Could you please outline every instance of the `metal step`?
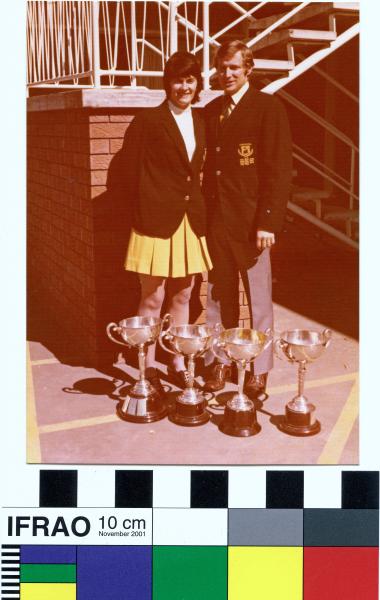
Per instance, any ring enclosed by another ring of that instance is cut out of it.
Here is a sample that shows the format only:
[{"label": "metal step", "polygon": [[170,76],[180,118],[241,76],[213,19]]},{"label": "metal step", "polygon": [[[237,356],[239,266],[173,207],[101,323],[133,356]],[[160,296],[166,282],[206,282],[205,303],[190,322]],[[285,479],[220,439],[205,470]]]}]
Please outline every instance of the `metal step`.
[{"label": "metal step", "polygon": [[323,218],[326,222],[339,221],[346,221],[348,220],[355,223],[359,222],[359,210],[344,209],[340,207],[333,207],[332,206],[333,210],[326,212]]},{"label": "metal step", "polygon": [[[334,14],[337,16],[357,16],[359,13],[359,3],[348,3],[340,2],[336,3],[330,2],[314,2],[309,6],[307,6],[291,17],[281,25],[279,26],[279,30],[283,29],[287,29],[291,26],[323,14],[328,15]],[[249,32],[255,32],[263,30],[277,22],[282,17],[287,13],[282,13],[273,16],[260,19],[258,19],[251,24],[249,28]]]},{"label": "metal step", "polygon": [[[276,79],[279,75],[283,77],[288,75],[289,73],[295,66],[293,61],[255,58],[253,69],[254,74],[260,76],[262,73],[268,77],[268,82]],[[219,90],[220,88],[217,75],[215,72],[210,78],[211,90]],[[202,96],[203,98],[204,92]]]},{"label": "metal step", "polygon": [[295,29],[288,29],[279,31],[273,32],[254,45],[254,51],[285,44],[290,43],[294,45],[323,46],[328,45],[337,38],[336,32],[323,30]]},{"label": "metal step", "polygon": [[294,185],[292,188],[291,199],[295,204],[302,206],[307,205],[311,203],[314,205],[314,211],[317,218],[322,219],[322,201],[325,200],[325,201],[331,199],[332,193],[326,190],[308,187],[303,187]]},{"label": "metal step", "polygon": [[358,239],[359,210],[345,209],[340,208],[342,207],[332,207],[333,209],[328,212],[326,212],[322,219],[327,223],[333,223],[340,224],[344,226],[346,235],[351,238]]},{"label": "metal step", "polygon": [[294,62],[286,60],[281,60],[263,59],[257,58],[259,59],[254,59],[254,64],[253,71],[257,73],[258,72],[275,73],[282,73],[291,71],[294,67]]}]

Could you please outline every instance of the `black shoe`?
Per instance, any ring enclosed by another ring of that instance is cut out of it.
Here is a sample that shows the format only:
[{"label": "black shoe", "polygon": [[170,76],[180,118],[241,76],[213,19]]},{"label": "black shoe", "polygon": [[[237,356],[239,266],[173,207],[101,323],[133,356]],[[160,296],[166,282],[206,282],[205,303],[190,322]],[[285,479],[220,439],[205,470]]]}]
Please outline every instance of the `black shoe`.
[{"label": "black shoe", "polygon": [[159,395],[161,400],[165,397],[166,393],[164,388],[159,377],[157,369],[156,369],[152,367],[148,367],[145,373],[145,377],[150,383],[154,388]]}]

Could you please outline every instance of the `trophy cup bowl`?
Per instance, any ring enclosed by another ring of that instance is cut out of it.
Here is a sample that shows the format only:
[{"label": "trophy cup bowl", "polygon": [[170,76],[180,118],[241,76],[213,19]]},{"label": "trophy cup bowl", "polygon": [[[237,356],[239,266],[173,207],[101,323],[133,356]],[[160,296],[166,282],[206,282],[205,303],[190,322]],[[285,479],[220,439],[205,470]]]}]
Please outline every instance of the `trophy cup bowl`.
[{"label": "trophy cup bowl", "polygon": [[179,326],[172,326],[161,334],[159,338],[159,342],[163,349],[170,353],[183,356],[187,358],[187,384],[185,390],[176,395],[175,404],[174,408],[169,415],[169,419],[174,423],[185,426],[195,426],[204,424],[209,421],[210,416],[206,409],[207,407],[207,402],[202,392],[194,388],[194,372],[195,366],[194,359],[204,354],[211,346],[218,329],[216,329],[203,325],[181,325]]},{"label": "trophy cup bowl", "polygon": [[310,436],[319,433],[321,426],[320,422],[315,419],[315,406],[309,402],[307,398],[304,394],[304,385],[306,369],[306,365],[318,359],[329,345],[331,341],[331,330],[326,329],[321,332],[309,330],[295,329],[282,332],[279,339],[275,341],[274,347],[276,355],[281,359],[283,354],[289,362],[298,364],[298,393],[291,401],[287,403],[285,410],[285,419],[278,426],[280,430],[291,435],[298,436]]},{"label": "trophy cup bowl", "polygon": [[[251,329],[239,328],[233,328],[222,331],[217,339],[213,342],[213,352],[217,358],[227,358],[236,363],[238,371],[238,393],[234,395],[232,399],[228,400],[226,406],[223,419],[219,427],[222,432],[229,435],[240,437],[248,437],[256,434],[261,430],[261,426],[257,422],[256,410],[254,404],[244,393],[244,382],[246,365],[254,360],[263,351],[269,347],[273,340],[272,331],[269,329],[264,332]],[[223,352],[223,356],[219,355],[219,351]]]},{"label": "trophy cup bowl", "polygon": [[150,316],[136,316],[124,319],[117,323],[109,323],[106,329],[108,337],[114,342],[123,346],[138,348],[139,372],[139,379],[129,391],[128,395],[119,402],[117,408],[117,415],[123,420],[140,423],[154,422],[163,418],[167,415],[167,409],[156,390],[145,377],[145,367],[146,347],[156,342],[166,322],[170,323],[171,319],[170,315],[166,315],[163,319]]}]

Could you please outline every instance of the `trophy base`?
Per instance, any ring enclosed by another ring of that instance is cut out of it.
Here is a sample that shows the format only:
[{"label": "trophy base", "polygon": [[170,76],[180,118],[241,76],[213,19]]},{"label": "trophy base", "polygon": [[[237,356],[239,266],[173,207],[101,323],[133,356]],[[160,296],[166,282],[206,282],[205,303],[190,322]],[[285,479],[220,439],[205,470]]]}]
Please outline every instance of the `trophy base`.
[{"label": "trophy base", "polygon": [[124,398],[117,404],[116,412],[119,418],[125,421],[140,423],[149,423],[163,419],[167,414],[167,407],[162,402],[159,395],[156,392],[145,397],[129,395]]},{"label": "trophy base", "polygon": [[178,400],[176,400],[174,408],[169,414],[169,420],[178,425],[190,427],[202,425],[208,422],[210,418],[210,414],[206,411],[207,403],[204,399],[194,404],[187,404]]},{"label": "trophy base", "polygon": [[290,435],[303,437],[315,435],[321,431],[321,423],[317,420],[312,420],[313,416],[313,412],[303,413],[296,412],[292,410],[287,405],[286,410],[285,420],[277,426],[281,431]]},{"label": "trophy base", "polygon": [[223,433],[231,436],[240,437],[247,437],[255,435],[261,431],[261,426],[257,423],[256,410],[253,408],[249,410],[233,410],[227,403],[225,410],[223,419],[219,426],[219,430]]}]

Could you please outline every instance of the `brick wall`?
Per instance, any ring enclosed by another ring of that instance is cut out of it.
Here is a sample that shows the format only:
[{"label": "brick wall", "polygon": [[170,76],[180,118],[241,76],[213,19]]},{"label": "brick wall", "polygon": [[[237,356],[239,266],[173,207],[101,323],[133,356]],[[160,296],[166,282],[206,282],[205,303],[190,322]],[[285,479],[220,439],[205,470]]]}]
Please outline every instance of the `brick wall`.
[{"label": "brick wall", "polygon": [[[61,359],[72,363],[97,364],[112,360],[116,348],[106,339],[105,324],[136,313],[139,293],[137,275],[124,271],[123,264],[130,226],[128,208],[125,204],[123,192],[127,183],[123,178],[123,168],[120,151],[126,130],[138,110],[148,103],[134,97],[134,106],[129,107],[127,98],[119,108],[121,94],[116,96],[117,101],[109,102],[110,93],[98,101],[99,106],[92,106],[94,97],[76,91],[47,97],[30,98],[28,117],[28,299],[29,337],[45,344]],[[191,311],[192,321],[204,322],[205,314],[207,280],[199,276]],[[248,308],[245,295],[240,281],[241,325],[249,326]],[[158,105],[157,92],[148,101]]]}]

